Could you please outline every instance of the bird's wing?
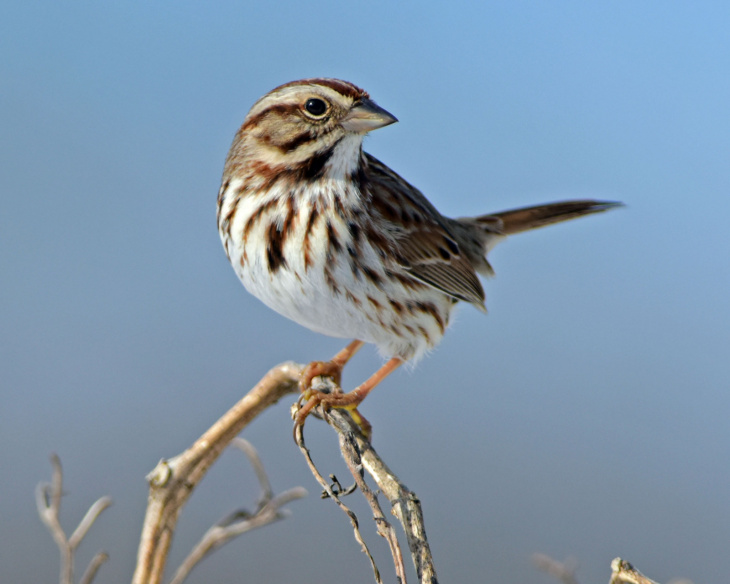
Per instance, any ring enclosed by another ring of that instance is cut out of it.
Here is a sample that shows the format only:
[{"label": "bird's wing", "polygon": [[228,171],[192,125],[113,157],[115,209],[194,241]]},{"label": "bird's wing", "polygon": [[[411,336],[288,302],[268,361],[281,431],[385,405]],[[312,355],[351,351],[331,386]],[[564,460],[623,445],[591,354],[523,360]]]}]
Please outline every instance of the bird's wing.
[{"label": "bird's wing", "polygon": [[445,219],[421,193],[389,168],[370,155],[365,154],[368,165],[367,188],[371,198],[371,203],[389,225],[397,243],[398,261],[410,276],[437,289],[454,298],[475,304],[480,308],[484,307],[484,291],[472,264],[461,250],[456,238],[449,228]]}]

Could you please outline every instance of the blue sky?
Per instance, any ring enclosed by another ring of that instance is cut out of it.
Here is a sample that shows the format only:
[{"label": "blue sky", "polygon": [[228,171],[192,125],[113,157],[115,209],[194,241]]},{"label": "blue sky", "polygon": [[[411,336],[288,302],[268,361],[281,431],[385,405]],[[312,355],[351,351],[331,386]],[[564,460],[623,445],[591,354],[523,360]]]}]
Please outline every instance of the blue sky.
[{"label": "blue sky", "polygon": [[[66,526],[74,524],[94,498],[107,493],[116,500],[80,552],[83,560],[102,547],[113,557],[101,574],[108,582],[129,579],[146,493],[143,477],[159,459],[181,451],[276,362],[324,359],[340,349],[341,341],[318,336],[274,314],[243,290],[225,259],[215,227],[215,198],[229,141],[254,100],[280,83],[314,75],[352,80],[401,121],[368,137],[365,148],[419,187],[442,212],[458,217],[576,196],[623,200],[626,209],[519,236],[501,245],[491,257],[498,276],[486,283],[488,316],[464,305],[441,346],[411,372],[397,372],[367,400],[362,412],[374,423],[376,446],[422,500],[441,580],[548,582],[528,564],[531,552],[578,557],[582,582],[607,579],[611,559],[621,554],[659,582],[681,575],[698,582],[724,581],[727,573],[730,382],[730,238],[727,226],[730,209],[730,7],[723,3],[642,2],[366,3],[110,3],[38,1],[0,6],[0,331],[0,441],[0,574],[6,582],[55,579],[57,553],[34,512],[33,487],[49,475],[48,453],[58,452],[67,468]],[[259,449],[277,490],[303,484],[313,495],[291,505],[292,518],[237,541],[200,567],[190,582],[218,581],[246,572],[251,581],[346,580],[371,576],[343,515],[316,496],[317,488],[290,438],[289,403],[281,403],[244,433]],[[194,497],[180,524],[172,559],[178,561],[211,522],[257,497],[253,476],[235,455],[226,455]],[[331,436],[321,424],[309,423],[309,443],[336,472],[341,472]],[[375,351],[368,347],[346,370],[345,385],[356,385],[380,364]],[[386,568],[386,546],[370,537]]]}]

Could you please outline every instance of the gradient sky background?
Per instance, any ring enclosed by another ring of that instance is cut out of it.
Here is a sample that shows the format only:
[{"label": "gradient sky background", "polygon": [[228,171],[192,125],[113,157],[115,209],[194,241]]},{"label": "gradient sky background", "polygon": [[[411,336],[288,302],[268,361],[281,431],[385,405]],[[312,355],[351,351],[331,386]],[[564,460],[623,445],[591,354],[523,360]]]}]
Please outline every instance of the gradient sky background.
[{"label": "gradient sky background", "polygon": [[[362,412],[373,422],[375,446],[422,501],[441,582],[551,582],[529,564],[532,552],[579,559],[581,582],[605,582],[612,558],[622,555],[659,582],[681,575],[700,583],[728,582],[730,529],[730,268],[730,5],[724,2],[535,2],[473,3],[459,2],[325,2],[217,2],[5,2],[0,9],[0,384],[0,578],[4,583],[56,581],[58,553],[35,513],[33,488],[50,476],[48,453],[59,453],[67,475],[62,521],[71,530],[93,499],[109,493],[115,504],[93,528],[78,557],[84,563],[100,548],[112,554],[98,582],[125,582],[131,577],[146,494],[145,474],[162,458],[181,452],[275,363],[328,358],[343,342],[316,335],[268,310],[241,287],[223,254],[215,227],[215,199],[229,143],[253,101],[280,83],[308,76],[335,76],[354,81],[401,121],[368,137],[365,147],[423,190],[442,212],[459,216],[577,196],[623,200],[625,209],[516,237],[491,255],[498,277],[486,283],[488,316],[464,305],[443,344],[412,372],[397,372],[367,400]],[[290,505],[292,518],[239,539],[200,566],[189,582],[370,582],[373,578],[345,517],[319,491],[291,439],[288,399],[257,420],[244,434],[259,449],[276,491],[303,484],[311,496]],[[227,453],[193,497],[179,524],[170,566],[176,566],[207,526],[238,506],[251,506],[259,493],[246,461]],[[311,420],[306,435],[323,471],[344,474],[330,431]],[[348,368],[344,382],[351,388],[381,363],[369,347]],[[385,545],[363,519],[387,580],[393,581]]]}]

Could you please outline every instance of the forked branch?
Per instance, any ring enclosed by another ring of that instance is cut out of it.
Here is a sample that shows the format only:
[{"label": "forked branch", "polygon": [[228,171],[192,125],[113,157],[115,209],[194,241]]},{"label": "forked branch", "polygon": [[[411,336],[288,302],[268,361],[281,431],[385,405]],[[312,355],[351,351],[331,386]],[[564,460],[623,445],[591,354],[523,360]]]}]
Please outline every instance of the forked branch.
[{"label": "forked branch", "polygon": [[[533,564],[540,570],[550,575],[563,584],[578,584],[575,574],[577,568],[577,564],[574,559],[569,559],[564,562],[557,561],[544,554],[534,554],[532,558]],[[657,582],[646,577],[628,562],[619,558],[615,558],[611,564],[612,574],[608,584],[657,584]],[[683,580],[684,584],[691,584],[689,581]],[[677,584],[681,581],[672,581]]]},{"label": "forked branch", "polygon": [[537,553],[532,555],[532,563],[537,569],[546,573],[554,578],[562,584],[579,584],[575,574],[577,569],[577,563],[574,558],[569,558],[562,563],[544,554]]},{"label": "forked branch", "polygon": [[281,508],[286,504],[294,500],[307,496],[307,491],[301,487],[295,487],[275,496],[256,450],[246,439],[236,437],[231,444],[245,453],[255,470],[261,489],[261,495],[254,511],[239,510],[230,514],[208,530],[177,570],[170,584],[181,584],[196,565],[211,553],[242,534],[257,528],[264,526],[289,516],[288,510]]},{"label": "forked branch", "polygon": [[[162,460],[148,476],[150,491],[138,554],[136,569],[132,580],[133,584],[157,584],[161,583],[169,550],[179,514],[194,489],[230,442],[257,416],[284,396],[297,391],[301,366],[293,363],[284,363],[269,371],[256,386],[211,427],[186,451],[172,459]],[[289,500],[296,497],[289,494]],[[284,504],[277,500],[276,505]]]},{"label": "forked branch", "polygon": [[[55,454],[51,454],[51,461],[53,468],[52,480],[50,484],[42,483],[37,486],[36,493],[36,503],[39,516],[50,532],[59,549],[61,557],[60,578],[60,584],[74,584],[74,563],[76,550],[98,517],[112,502],[110,497],[102,497],[93,503],[72,534],[68,538],[60,523],[60,513],[63,490],[63,472],[59,457]],[[91,584],[102,564],[109,558],[105,552],[98,552],[91,561],[80,581],[80,584]]]},{"label": "forked branch", "polygon": [[[255,450],[245,440],[235,438],[254,418],[285,395],[297,392],[301,366],[293,363],[284,363],[271,370],[257,385],[183,453],[169,460],[162,460],[148,476],[150,492],[133,584],[157,584],[161,582],[172,538],[180,511],[194,489],[218,457],[231,442],[246,453],[255,469],[262,492],[254,512],[236,511],[208,530],[175,575],[172,584],[180,584],[194,566],[209,553],[243,533],[285,517],[283,505],[307,494],[301,487],[293,488],[275,497]],[[337,433],[342,454],[357,486],[370,506],[379,534],[387,540],[393,558],[397,580],[405,584],[406,577],[402,554],[395,531],[381,509],[377,493],[370,488],[365,479],[365,472],[370,475],[391,506],[391,512],[402,525],[420,583],[438,584],[426,533],[419,500],[386,465],[347,412],[335,409],[326,413],[318,409],[313,413],[324,418]],[[108,497],[102,497],[92,505],[71,536],[67,537],[59,522],[63,475],[59,459],[54,455],[51,460],[54,468],[52,483],[39,485],[36,492],[38,511],[61,551],[61,584],[73,584],[75,551],[97,518],[112,503]],[[357,538],[371,561],[376,582],[382,582],[378,569],[360,533],[357,517],[342,501],[342,496],[351,492],[325,480],[314,464],[304,442],[303,426],[296,426],[295,437],[312,471],[324,490],[349,516]],[[577,584],[574,565],[555,561],[543,555],[534,556],[535,564],[564,584]],[[612,563],[613,572],[609,584],[656,584],[626,562],[617,557]],[[107,559],[106,553],[100,552],[92,559],[79,584],[91,584],[99,568]],[[319,378],[331,392],[339,390],[331,380]]]},{"label": "forked branch", "polygon": [[[378,532],[389,543],[397,580],[405,584],[406,577],[401,550],[394,530],[383,514],[376,495],[365,482],[364,470],[370,475],[391,505],[391,512],[400,522],[405,533],[411,555],[420,583],[437,584],[437,579],[433,559],[427,539],[420,502],[414,493],[407,488],[380,457],[358,426],[344,410],[334,409],[328,412],[318,412],[338,434],[341,452],[355,481],[371,508]],[[342,502],[338,492],[325,480],[314,464],[304,442],[302,427],[297,427],[294,435],[313,473],[325,491],[349,516],[354,528],[356,538],[371,561],[376,582],[382,582],[377,567],[359,532],[358,522],[353,512]],[[320,378],[332,392],[338,389],[331,380]]]}]

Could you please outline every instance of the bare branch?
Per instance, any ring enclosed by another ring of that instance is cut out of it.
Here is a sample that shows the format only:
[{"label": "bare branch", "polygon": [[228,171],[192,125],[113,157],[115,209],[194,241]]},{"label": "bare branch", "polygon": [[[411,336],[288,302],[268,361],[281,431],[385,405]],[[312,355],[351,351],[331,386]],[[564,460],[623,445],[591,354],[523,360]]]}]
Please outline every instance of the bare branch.
[{"label": "bare branch", "polygon": [[89,565],[83,575],[79,583],[80,584],[91,584],[96,576],[97,573],[100,568],[109,558],[108,554],[104,552],[99,552],[92,559]]},{"label": "bare branch", "polygon": [[253,513],[242,510],[230,514],[208,530],[182,563],[176,572],[170,584],[181,584],[193,569],[203,558],[245,532],[264,526],[288,516],[287,510],[281,510],[282,506],[294,500],[307,496],[307,491],[301,487],[292,488],[277,496],[273,496],[269,481],[259,457],[254,447],[247,441],[242,438],[235,438],[232,444],[242,450],[248,457],[254,468],[262,490],[257,506],[257,510]]},{"label": "bare branch", "polygon": [[[257,385],[183,453],[171,459],[161,461],[149,475],[150,493],[133,584],[157,584],[161,581],[172,537],[180,511],[194,489],[227,445],[232,443],[247,455],[255,471],[262,492],[253,514],[243,510],[232,513],[209,529],[178,570],[171,584],[180,584],[200,560],[239,535],[286,517],[288,512],[282,506],[307,494],[300,486],[275,496],[260,459],[252,445],[236,436],[249,422],[285,395],[296,392],[302,367],[293,363],[284,363],[271,370]],[[313,414],[324,418],[338,435],[341,452],[358,488],[370,506],[379,534],[388,541],[398,582],[405,584],[406,577],[402,554],[395,531],[384,515],[377,496],[364,479],[366,470],[392,505],[391,510],[403,527],[420,584],[438,584],[419,500],[385,464],[348,413],[337,408],[324,413],[318,407]],[[59,457],[54,454],[51,458],[53,470],[51,484],[40,483],[36,489],[36,503],[39,515],[59,547],[61,558],[60,584],[73,584],[75,551],[100,515],[111,503],[111,498],[103,497],[94,502],[69,538],[64,531],[59,520],[63,488],[63,473]],[[313,474],[325,492],[349,516],[357,539],[371,563],[376,583],[382,583],[378,568],[362,537],[357,517],[342,501],[341,497],[352,492],[352,488],[344,490],[333,476],[333,485],[325,480],[314,464],[304,442],[303,426],[295,426],[295,438]],[[564,584],[577,584],[574,561],[558,562],[542,554],[533,555],[535,565]],[[611,564],[612,574],[609,584],[657,584],[634,568],[629,562],[616,558]],[[100,551],[93,557],[79,584],[91,584],[108,555]],[[331,380],[324,381],[333,391],[338,389]]]},{"label": "bare branch", "polygon": [[377,494],[372,491],[365,481],[362,462],[358,448],[352,433],[348,432],[339,435],[340,448],[344,455],[345,461],[358,486],[371,508],[376,525],[378,534],[388,542],[394,562],[397,581],[405,583],[407,581],[402,552],[393,526],[387,521],[377,498]]},{"label": "bare branch", "polygon": [[[328,423],[341,434],[348,432],[361,457],[364,468],[373,478],[381,491],[391,504],[393,513],[403,526],[418,578],[421,583],[437,584],[437,578],[432,556],[425,532],[425,524],[419,500],[416,495],[405,486],[391,469],[384,462],[347,413],[341,410],[332,410],[329,414]],[[347,453],[343,450],[343,456],[347,457]]]},{"label": "bare branch", "polygon": [[232,442],[231,445],[239,449],[246,455],[255,471],[261,490],[259,506],[273,498],[273,490],[262,462],[254,446],[247,440],[240,437],[235,437]]},{"label": "bare branch", "polygon": [[[369,488],[362,489],[364,483],[362,468],[369,473],[392,506],[392,512],[398,519],[403,527],[419,581],[423,583],[436,584],[437,579],[432,557],[426,536],[424,522],[419,500],[398,478],[383,461],[346,411],[338,409],[332,409],[323,416],[329,425],[335,429],[339,436],[342,454],[358,485],[365,495],[372,509],[379,533],[388,541],[393,559],[397,577],[405,584],[405,576],[400,548],[393,532]],[[362,543],[355,516],[339,499],[313,464],[309,452],[304,445],[302,428],[298,426],[295,430],[295,437],[314,475],[331,498],[348,513],[355,528],[356,539]],[[317,378],[329,386],[330,391],[338,391],[337,387],[330,379]],[[366,550],[376,573],[376,581],[380,582],[374,562],[370,553]],[[317,408],[321,417],[321,409]]]},{"label": "bare branch", "polygon": [[382,584],[382,580],[376,563],[360,532],[358,519],[355,513],[346,505],[341,501],[340,494],[348,494],[338,489],[333,489],[331,484],[326,481],[317,468],[312,459],[309,450],[305,444],[303,434],[303,426],[297,425],[295,428],[295,440],[305,458],[310,470],[325,492],[347,515],[353,527],[355,540],[361,545],[362,551],[369,559],[374,575],[375,580],[377,584]]},{"label": "bare branch", "polygon": [[86,535],[88,531],[100,514],[112,504],[112,499],[105,495],[93,503],[69,539],[69,545],[73,550],[78,546]]},{"label": "bare branch", "polygon": [[[577,568],[577,564],[575,560],[571,558],[562,563],[555,560],[544,554],[534,554],[532,558],[533,564],[540,570],[545,572],[564,584],[577,584],[578,582],[575,576],[575,572]],[[611,562],[612,573],[609,584],[657,584],[656,582],[643,575],[628,562],[620,558],[616,558]],[[691,584],[691,582],[684,580],[673,580],[673,584]]]},{"label": "bare branch", "polygon": [[644,576],[627,561],[623,560],[620,558],[616,558],[611,562],[612,574],[609,584],[657,584],[656,582]]},{"label": "bare branch", "polygon": [[578,584],[575,574],[577,567],[577,563],[574,558],[569,558],[562,562],[555,560],[544,554],[537,553],[532,555],[532,561],[536,568],[548,574],[563,584]]},{"label": "bare branch", "polygon": [[180,511],[194,489],[230,442],[257,416],[284,396],[297,391],[301,365],[289,362],[280,365],[269,371],[255,387],[214,424],[186,451],[172,459],[162,460],[148,476],[150,487],[149,499],[138,553],[136,569],[132,580],[133,584],[159,584],[162,579],[172,538]]},{"label": "bare branch", "polygon": [[40,518],[50,532],[60,551],[60,576],[59,580],[61,584],[71,584],[73,580],[73,559],[66,535],[59,522],[63,479],[63,473],[59,457],[54,453],[50,458],[53,469],[52,479],[50,484],[40,482],[36,488],[36,500],[37,510]]},{"label": "bare branch", "polygon": [[[59,521],[61,503],[63,492],[63,473],[60,458],[55,454],[51,454],[51,462],[53,469],[52,480],[50,484],[40,483],[36,489],[36,503],[39,516],[50,532],[59,549],[61,558],[60,576],[59,580],[61,584],[73,584],[75,551],[93,524],[102,512],[112,504],[111,498],[103,497],[94,502],[69,539],[66,535]],[[108,558],[107,553],[99,552],[92,560],[81,580],[81,584],[90,584],[101,566]]]}]

